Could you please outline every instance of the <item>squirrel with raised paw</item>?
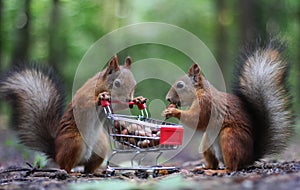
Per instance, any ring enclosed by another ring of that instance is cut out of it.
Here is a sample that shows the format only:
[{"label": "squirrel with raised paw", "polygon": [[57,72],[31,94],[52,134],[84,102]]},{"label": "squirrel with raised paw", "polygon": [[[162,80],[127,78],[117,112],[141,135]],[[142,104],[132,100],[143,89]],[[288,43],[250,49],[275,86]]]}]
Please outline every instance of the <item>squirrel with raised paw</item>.
[{"label": "squirrel with raised paw", "polygon": [[128,101],[132,100],[136,82],[130,69],[132,61],[130,57],[126,58],[124,66],[119,66],[118,59],[115,55],[110,61],[105,69],[88,80],[76,93],[64,112],[64,101],[65,97],[61,82],[52,70],[41,68],[37,66],[22,65],[15,67],[3,74],[0,80],[0,95],[11,103],[13,112],[12,121],[13,129],[15,129],[21,142],[32,149],[43,152],[49,158],[53,159],[60,167],[70,173],[71,169],[79,165],[84,165],[84,173],[93,173],[102,163],[107,152],[108,144],[107,136],[104,131],[104,125],[110,124],[106,119],[103,109],[99,104],[99,100],[106,99],[116,103],[111,106],[116,111],[128,107]]},{"label": "squirrel with raised paw", "polygon": [[[244,51],[237,65],[236,76],[233,87],[233,93],[231,94],[219,91],[209,83],[202,73],[200,68],[197,64],[193,64],[189,69],[187,75],[179,79],[171,88],[165,98],[171,103],[163,112],[163,115],[167,118],[174,117],[179,119],[184,124],[189,127],[193,127],[204,132],[203,138],[201,144],[204,158],[207,163],[206,168],[216,170],[219,166],[219,162],[223,162],[226,168],[224,171],[235,171],[244,168],[267,155],[279,153],[284,149],[294,132],[293,125],[293,114],[291,108],[291,98],[287,86],[288,64],[281,54],[284,48],[283,43],[276,39],[272,39],[265,45],[259,45]],[[219,130],[214,138],[209,134],[210,128],[218,128],[218,126],[212,126],[219,122]],[[185,110],[180,110],[177,106],[190,106]]]}]

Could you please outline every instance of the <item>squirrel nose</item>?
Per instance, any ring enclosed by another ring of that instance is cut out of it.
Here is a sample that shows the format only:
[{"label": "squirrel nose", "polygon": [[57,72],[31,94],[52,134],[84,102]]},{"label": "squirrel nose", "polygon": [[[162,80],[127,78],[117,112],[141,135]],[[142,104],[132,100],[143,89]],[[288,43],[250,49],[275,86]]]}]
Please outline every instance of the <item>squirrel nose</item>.
[{"label": "squirrel nose", "polygon": [[167,99],[167,101],[171,102],[171,98],[167,98],[169,97],[165,98]]}]

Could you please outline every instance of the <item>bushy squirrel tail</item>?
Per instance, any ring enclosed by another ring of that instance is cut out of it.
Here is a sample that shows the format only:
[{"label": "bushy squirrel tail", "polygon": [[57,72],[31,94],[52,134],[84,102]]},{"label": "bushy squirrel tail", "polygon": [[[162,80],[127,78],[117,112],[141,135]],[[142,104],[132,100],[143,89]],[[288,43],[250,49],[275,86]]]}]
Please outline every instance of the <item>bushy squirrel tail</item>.
[{"label": "bushy squirrel tail", "polygon": [[261,43],[253,48],[247,48],[241,56],[237,69],[235,84],[233,90],[234,94],[238,96],[245,102],[245,106],[252,120],[254,139],[254,157],[256,160],[261,158],[266,155],[276,154],[283,150],[287,145],[289,140],[293,134],[293,115],[291,107],[291,97],[288,89],[287,80],[289,65],[286,60],[282,57],[282,53],[286,45],[277,39],[271,39],[265,45],[261,45]]},{"label": "bushy squirrel tail", "polygon": [[50,158],[54,158],[55,148],[54,140],[56,135],[58,125],[63,112],[65,96],[64,89],[61,82],[52,69],[41,68],[36,65],[29,65],[23,64],[12,68],[12,69],[5,73],[0,78],[0,96],[12,104],[12,110],[13,114],[11,120],[13,129],[16,130],[21,143],[32,149],[43,152]]}]

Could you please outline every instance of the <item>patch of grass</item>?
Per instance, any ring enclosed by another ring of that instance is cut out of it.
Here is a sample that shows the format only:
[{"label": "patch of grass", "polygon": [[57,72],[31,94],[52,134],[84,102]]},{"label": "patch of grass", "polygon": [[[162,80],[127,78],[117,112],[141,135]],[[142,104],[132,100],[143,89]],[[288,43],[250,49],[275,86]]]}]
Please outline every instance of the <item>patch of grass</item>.
[{"label": "patch of grass", "polygon": [[33,164],[34,166],[38,165],[40,167],[38,168],[43,168],[45,167],[47,163],[47,159],[46,156],[40,153],[35,153],[34,161]]}]

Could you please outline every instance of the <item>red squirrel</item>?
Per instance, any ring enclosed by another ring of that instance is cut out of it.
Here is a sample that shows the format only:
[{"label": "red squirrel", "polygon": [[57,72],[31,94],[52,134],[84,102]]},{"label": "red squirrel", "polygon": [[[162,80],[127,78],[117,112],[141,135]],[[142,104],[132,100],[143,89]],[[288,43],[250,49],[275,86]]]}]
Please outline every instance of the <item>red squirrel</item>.
[{"label": "red squirrel", "polygon": [[[172,104],[161,113],[167,118],[174,117],[179,119],[184,124],[189,127],[194,127],[198,130],[205,132],[201,143],[204,157],[207,169],[218,169],[220,161],[224,163],[227,171],[235,171],[246,167],[264,156],[280,152],[286,147],[289,140],[294,132],[293,125],[293,114],[291,108],[291,97],[288,90],[286,80],[288,73],[288,64],[281,54],[283,50],[283,43],[277,40],[270,40],[266,45],[256,46],[256,48],[247,50],[242,55],[236,70],[236,76],[232,94],[221,92],[212,86],[202,73],[201,69],[197,64],[193,64],[189,69],[187,75],[176,81],[167,94],[166,99]],[[207,133],[209,122],[213,122],[218,120],[220,116],[223,117],[221,122],[215,139],[211,139]],[[181,110],[177,108],[179,106],[189,106],[188,110]]]},{"label": "red squirrel", "polygon": [[13,112],[12,121],[13,127],[17,132],[19,138],[22,143],[32,149],[43,152],[49,158],[53,159],[60,167],[69,173],[74,166],[83,165],[85,173],[93,173],[102,163],[107,152],[108,144],[107,136],[103,130],[104,125],[108,124],[103,110],[99,103],[100,99],[109,99],[119,103],[112,105],[115,111],[128,107],[128,101],[132,100],[136,83],[132,73],[130,70],[132,61],[130,57],[126,58],[124,66],[119,66],[118,62],[118,58],[114,56],[103,71],[99,72],[85,83],[76,93],[67,107],[63,112],[65,98],[62,83],[52,70],[41,68],[37,66],[25,65],[21,65],[13,68],[0,77],[0,95],[11,103]]}]

